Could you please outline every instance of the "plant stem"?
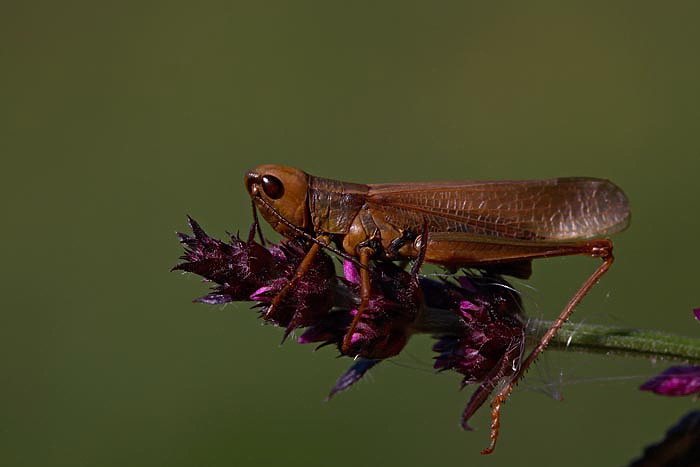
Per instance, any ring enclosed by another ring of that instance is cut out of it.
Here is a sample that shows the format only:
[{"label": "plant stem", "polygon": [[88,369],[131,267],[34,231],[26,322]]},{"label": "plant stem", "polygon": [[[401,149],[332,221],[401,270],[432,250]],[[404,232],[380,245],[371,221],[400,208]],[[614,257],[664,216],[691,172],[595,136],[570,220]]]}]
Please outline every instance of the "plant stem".
[{"label": "plant stem", "polygon": [[[609,326],[574,323],[566,323],[558,332],[550,344],[551,349],[566,349],[586,352],[612,354],[621,354],[640,357],[700,363],[700,338],[691,338],[650,330],[643,330]],[[551,321],[532,320],[528,325],[528,335],[534,340],[543,334],[552,325]]]}]

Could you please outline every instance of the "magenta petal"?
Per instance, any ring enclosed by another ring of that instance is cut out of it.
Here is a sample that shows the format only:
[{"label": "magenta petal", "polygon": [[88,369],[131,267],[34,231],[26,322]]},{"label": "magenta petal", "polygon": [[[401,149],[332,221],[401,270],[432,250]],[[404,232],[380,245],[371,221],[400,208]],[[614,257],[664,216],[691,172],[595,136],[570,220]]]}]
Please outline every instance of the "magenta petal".
[{"label": "magenta petal", "polygon": [[696,319],[700,321],[700,308],[695,308],[693,311],[693,313]]},{"label": "magenta petal", "polygon": [[302,335],[297,338],[297,343],[304,344],[310,343],[313,342],[310,335],[307,335],[307,332],[304,332]]},{"label": "magenta petal", "polygon": [[684,396],[700,392],[700,366],[688,365],[690,366],[677,366],[671,367],[640,386],[640,390],[647,390],[660,395],[673,396]]},{"label": "magenta petal", "polygon": [[275,287],[271,286],[263,286],[258,289],[250,295],[250,300],[257,301],[268,301],[268,297],[264,296],[274,288]]},{"label": "magenta petal", "polygon": [[307,328],[297,339],[297,343],[304,344],[324,341],[325,340],[329,340],[333,338],[333,334],[327,329],[323,326],[318,325]]},{"label": "magenta petal", "polygon": [[351,261],[345,260],[343,262],[343,272],[345,279],[352,283],[359,284],[360,280],[359,272],[354,264]]},{"label": "magenta petal", "polygon": [[478,305],[468,300],[464,300],[460,302],[460,309],[463,313],[465,316],[469,314],[463,312],[470,311],[479,311],[483,308]]}]

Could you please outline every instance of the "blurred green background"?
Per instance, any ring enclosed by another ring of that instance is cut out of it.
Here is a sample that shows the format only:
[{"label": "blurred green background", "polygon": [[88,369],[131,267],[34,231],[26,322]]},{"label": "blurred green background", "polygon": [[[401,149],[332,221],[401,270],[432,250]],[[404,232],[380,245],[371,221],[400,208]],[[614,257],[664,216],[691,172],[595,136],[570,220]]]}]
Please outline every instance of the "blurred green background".
[{"label": "blurred green background", "polygon": [[[478,455],[488,440],[488,410],[477,414],[474,433],[461,432],[457,423],[470,391],[458,392],[458,374],[431,374],[430,338],[415,338],[405,356],[377,367],[366,381],[326,405],[322,398],[351,361],[290,342],[280,347],[281,330],[263,326],[246,304],[213,307],[189,302],[208,290],[196,277],[167,272],[181,253],[174,231],[186,231],[185,214],[192,214],[213,236],[250,226],[250,203],[241,183],[244,170],[265,162],[298,166],[313,174],[359,182],[532,178],[577,175],[611,178],[628,192],[633,208],[632,228],[615,239],[618,262],[573,316],[579,321],[658,329],[700,336],[689,311],[700,305],[698,191],[700,163],[700,3],[696,2],[344,2],[34,2],[5,3],[0,23],[2,58],[0,148],[2,156],[3,298],[0,333],[0,465],[9,466],[429,465],[624,465],[695,404],[689,399],[668,399],[637,391],[637,385],[666,364],[610,357],[551,352],[531,372],[504,409],[502,438],[493,457]],[[584,258],[559,258],[536,263],[533,290],[524,288],[532,315],[553,317],[597,262]],[[562,391],[564,402],[548,397]]]}]

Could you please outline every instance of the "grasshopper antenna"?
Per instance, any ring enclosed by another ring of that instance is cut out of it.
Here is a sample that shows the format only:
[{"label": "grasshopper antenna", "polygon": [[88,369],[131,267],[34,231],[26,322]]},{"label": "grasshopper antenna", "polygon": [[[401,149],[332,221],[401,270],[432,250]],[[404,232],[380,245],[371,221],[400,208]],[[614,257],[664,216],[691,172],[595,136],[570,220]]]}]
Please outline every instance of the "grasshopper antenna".
[{"label": "grasshopper antenna", "polygon": [[[257,208],[253,199],[252,201],[251,199],[252,211],[255,227],[259,236],[262,246],[266,246],[266,242],[263,235],[257,212]],[[253,240],[255,234],[252,234],[248,241]]]}]

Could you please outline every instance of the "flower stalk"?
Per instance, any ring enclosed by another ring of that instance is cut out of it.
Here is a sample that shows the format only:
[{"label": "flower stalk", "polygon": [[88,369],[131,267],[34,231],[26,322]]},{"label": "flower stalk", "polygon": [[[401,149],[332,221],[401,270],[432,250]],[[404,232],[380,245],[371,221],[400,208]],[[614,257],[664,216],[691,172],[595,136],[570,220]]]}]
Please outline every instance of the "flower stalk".
[{"label": "flower stalk", "polygon": [[[700,338],[691,338],[650,330],[633,329],[621,327],[575,323],[566,323],[559,331],[550,345],[549,349],[564,349],[592,353],[600,353],[657,359],[661,360],[694,363],[700,363]],[[528,325],[528,337],[534,338],[549,329],[551,321],[533,320]]]}]

